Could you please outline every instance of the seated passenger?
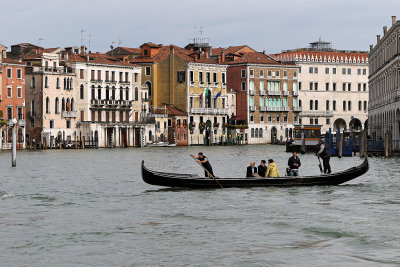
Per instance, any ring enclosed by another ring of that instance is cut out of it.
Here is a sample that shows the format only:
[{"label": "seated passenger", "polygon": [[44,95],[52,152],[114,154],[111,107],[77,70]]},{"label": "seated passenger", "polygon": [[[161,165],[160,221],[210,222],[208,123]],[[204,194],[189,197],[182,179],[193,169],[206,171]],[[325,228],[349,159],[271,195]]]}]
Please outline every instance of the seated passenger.
[{"label": "seated passenger", "polygon": [[265,177],[266,172],[267,168],[266,166],[266,162],[265,160],[261,160],[261,162],[259,166],[258,167],[258,175],[261,177]]},{"label": "seated passenger", "polygon": [[273,160],[274,159],[269,159],[268,162],[268,166],[267,171],[265,177],[278,177],[280,176],[279,171],[277,166]]},{"label": "seated passenger", "polygon": [[251,165],[247,167],[246,177],[258,177],[257,168],[256,166],[255,168],[255,162],[251,162],[250,164]]}]

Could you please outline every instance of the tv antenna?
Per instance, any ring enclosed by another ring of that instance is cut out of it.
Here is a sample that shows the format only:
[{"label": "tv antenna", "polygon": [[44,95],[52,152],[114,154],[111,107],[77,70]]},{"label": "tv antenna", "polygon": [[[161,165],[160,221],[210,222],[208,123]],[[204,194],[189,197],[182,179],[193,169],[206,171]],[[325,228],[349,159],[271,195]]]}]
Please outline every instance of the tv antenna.
[{"label": "tv antenna", "polygon": [[203,30],[205,27],[204,26],[200,26],[200,29],[199,32],[201,36],[203,34]]},{"label": "tv antenna", "polygon": [[89,32],[88,37],[88,43],[89,53],[91,50],[91,38],[92,36]]},{"label": "tv antenna", "polygon": [[83,35],[85,31],[86,30],[81,29],[80,33],[81,31],[81,48],[83,46],[83,42],[85,39],[84,40],[84,35]]},{"label": "tv antenna", "polygon": [[39,42],[38,46],[42,45],[41,44],[41,41],[43,41],[45,40],[40,37],[38,40],[39,40]]}]

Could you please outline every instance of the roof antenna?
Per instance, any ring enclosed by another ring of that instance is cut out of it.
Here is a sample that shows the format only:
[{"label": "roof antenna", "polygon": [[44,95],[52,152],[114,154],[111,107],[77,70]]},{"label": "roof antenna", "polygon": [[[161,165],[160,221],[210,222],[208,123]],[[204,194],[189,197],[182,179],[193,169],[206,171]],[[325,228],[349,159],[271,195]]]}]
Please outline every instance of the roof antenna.
[{"label": "roof antenna", "polygon": [[83,34],[85,31],[86,30],[81,29],[81,48],[83,45],[83,41],[85,40]]},{"label": "roof antenna", "polygon": [[200,26],[200,29],[199,32],[201,36],[203,33],[203,29],[206,27]]},{"label": "roof antenna", "polygon": [[89,53],[91,53],[91,38],[92,36],[89,32],[88,39],[88,44],[89,48],[88,46],[89,50]]},{"label": "roof antenna", "polygon": [[41,45],[41,41],[44,41],[44,38],[43,40],[40,36],[39,41],[38,47],[39,46]]}]

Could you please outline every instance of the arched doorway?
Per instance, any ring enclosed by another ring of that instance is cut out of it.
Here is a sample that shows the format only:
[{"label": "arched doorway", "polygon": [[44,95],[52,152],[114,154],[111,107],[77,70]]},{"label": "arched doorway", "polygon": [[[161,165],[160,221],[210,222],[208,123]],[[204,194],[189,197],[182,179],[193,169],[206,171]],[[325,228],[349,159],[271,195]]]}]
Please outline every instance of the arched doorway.
[{"label": "arched doorway", "polygon": [[350,131],[361,131],[362,129],[362,124],[360,120],[356,118],[354,118],[350,121],[349,126]]},{"label": "arched doorway", "polygon": [[206,145],[211,145],[211,134],[212,124],[210,120],[208,120],[207,119],[205,128],[206,140]]},{"label": "arched doorway", "polygon": [[337,129],[338,128],[346,130],[347,129],[347,125],[344,119],[340,118],[336,119],[333,125],[335,132]]},{"label": "arched doorway", "polygon": [[151,129],[149,132],[149,141],[152,142],[153,142],[153,137]]},{"label": "arched doorway", "polygon": [[271,130],[271,143],[276,143],[277,139],[277,129],[276,127],[272,127]]},{"label": "arched doorway", "polygon": [[146,81],[145,84],[146,86],[147,84],[148,90],[148,95],[150,99],[152,96],[152,85],[150,81]]}]

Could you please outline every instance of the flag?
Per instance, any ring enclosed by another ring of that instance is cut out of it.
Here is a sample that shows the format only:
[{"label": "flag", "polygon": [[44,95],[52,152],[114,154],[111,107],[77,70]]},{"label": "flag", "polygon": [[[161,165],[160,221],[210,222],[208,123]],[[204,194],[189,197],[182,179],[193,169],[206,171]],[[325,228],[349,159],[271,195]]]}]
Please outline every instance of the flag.
[{"label": "flag", "polygon": [[200,96],[200,98],[203,98],[203,93],[201,93]]},{"label": "flag", "polygon": [[209,93],[209,89],[207,87],[205,90],[205,96],[207,97]]},{"label": "flag", "polygon": [[221,91],[214,97],[217,98],[220,96],[221,96]]}]

